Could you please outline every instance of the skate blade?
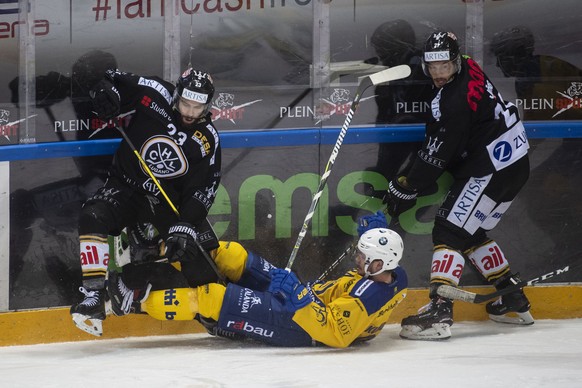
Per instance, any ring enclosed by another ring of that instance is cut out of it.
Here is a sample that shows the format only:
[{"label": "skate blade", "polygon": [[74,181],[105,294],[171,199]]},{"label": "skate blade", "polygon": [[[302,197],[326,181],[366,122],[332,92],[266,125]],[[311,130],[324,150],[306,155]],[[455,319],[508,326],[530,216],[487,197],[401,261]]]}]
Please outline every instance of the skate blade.
[{"label": "skate blade", "polygon": [[98,337],[102,336],[103,332],[102,325],[103,320],[91,318],[88,316],[76,313],[72,313],[72,318],[76,326],[80,329],[90,334]]},{"label": "skate blade", "polygon": [[399,334],[401,338],[411,340],[425,340],[436,341],[449,339],[451,336],[450,325],[445,323],[437,323],[432,325],[432,327],[423,330],[420,326],[413,325],[409,325],[403,326]]},{"label": "skate blade", "polygon": [[529,311],[522,313],[517,312],[513,313],[509,313],[504,315],[495,315],[489,314],[489,318],[493,321],[500,323],[512,324],[519,325],[531,325],[535,322],[533,317]]}]

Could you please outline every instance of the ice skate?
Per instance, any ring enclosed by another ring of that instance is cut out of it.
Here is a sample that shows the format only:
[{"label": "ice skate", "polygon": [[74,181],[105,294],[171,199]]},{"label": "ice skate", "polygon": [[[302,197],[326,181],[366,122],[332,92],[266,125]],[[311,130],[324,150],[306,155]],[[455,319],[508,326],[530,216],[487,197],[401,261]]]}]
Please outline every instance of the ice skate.
[{"label": "ice skate", "polygon": [[[530,325],[534,323],[534,320],[530,312],[530,305],[529,301],[521,289],[514,292],[499,297],[496,301],[488,303],[486,306],[486,310],[489,315],[490,319],[496,322],[523,325]],[[500,290],[520,282],[518,275],[509,275],[508,277],[500,281],[495,287]]]},{"label": "ice skate", "polygon": [[402,328],[400,332],[400,337],[412,340],[444,340],[451,337],[450,327],[453,324],[452,311],[453,304],[451,300],[443,298],[433,298],[429,304],[420,309],[418,314],[403,319],[401,324]]},{"label": "ice skate", "polygon": [[132,305],[134,298],[134,291],[128,288],[123,281],[121,277],[121,274],[115,271],[110,271],[108,275],[107,286],[107,291],[111,304],[111,309],[114,315],[119,316],[123,316],[129,314],[131,311]]},{"label": "ice skate", "polygon": [[97,336],[101,336],[103,332],[102,327],[102,321],[106,318],[105,305],[105,290],[88,290],[83,287],[78,288],[85,296],[84,300],[75,305],[71,306],[70,312],[75,325],[80,329],[90,334]]}]

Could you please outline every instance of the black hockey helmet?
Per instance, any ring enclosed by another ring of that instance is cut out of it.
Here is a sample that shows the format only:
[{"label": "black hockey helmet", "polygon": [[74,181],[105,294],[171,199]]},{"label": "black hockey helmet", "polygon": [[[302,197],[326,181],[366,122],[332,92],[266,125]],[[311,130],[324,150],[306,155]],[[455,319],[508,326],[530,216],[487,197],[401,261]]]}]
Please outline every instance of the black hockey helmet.
[{"label": "black hockey helmet", "polygon": [[211,76],[207,73],[189,67],[180,77],[177,82],[175,91],[174,92],[174,102],[176,105],[180,97],[184,98],[188,100],[195,101],[206,105],[205,113],[207,112],[214,95],[215,90]]},{"label": "black hockey helmet", "polygon": [[461,59],[459,46],[457,38],[453,32],[438,31],[432,33],[426,41],[424,48],[422,62],[424,72],[427,76],[431,76],[426,67],[426,63],[440,61],[453,61],[457,67],[457,72],[460,72],[461,66]]},{"label": "black hockey helmet", "polygon": [[397,19],[382,23],[374,31],[371,37],[370,41],[383,65],[392,66],[404,63],[406,60],[406,56],[415,53],[416,37],[413,27],[405,20],[401,19]]},{"label": "black hockey helmet", "polygon": [[72,74],[73,86],[79,89],[79,93],[82,95],[88,94],[89,90],[95,86],[104,77],[107,70],[117,69],[117,62],[113,54],[99,50],[92,50],[79,57],[72,66]]},{"label": "black hockey helmet", "polygon": [[525,26],[515,26],[513,27],[507,28],[497,32],[493,36],[490,45],[491,50],[495,56],[506,55],[518,55],[524,57],[533,55],[535,42],[534,37],[530,29]]},{"label": "black hockey helmet", "polygon": [[491,41],[490,47],[497,60],[497,64],[505,75],[510,77],[517,76],[526,76],[525,66],[528,61],[533,55],[535,42],[534,37],[530,29],[524,26],[514,26],[495,33]]}]

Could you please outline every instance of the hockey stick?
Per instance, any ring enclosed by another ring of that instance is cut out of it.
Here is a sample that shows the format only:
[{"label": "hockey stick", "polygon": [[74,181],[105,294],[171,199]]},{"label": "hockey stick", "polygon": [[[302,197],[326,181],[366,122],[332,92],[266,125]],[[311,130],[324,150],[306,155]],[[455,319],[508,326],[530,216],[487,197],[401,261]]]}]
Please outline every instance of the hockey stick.
[{"label": "hockey stick", "polygon": [[[347,257],[356,246],[357,245],[357,241],[352,243],[351,243],[333,263],[315,280],[317,281],[322,281]],[[362,207],[368,202],[370,198],[368,198],[358,207]]]},{"label": "hockey stick", "polygon": [[289,258],[286,269],[290,270],[295,260],[298,251],[314,213],[317,204],[322,194],[327,180],[351,122],[352,118],[356,111],[363,93],[367,90],[368,87],[408,77],[412,71],[408,65],[400,65],[363,77],[359,84],[350,108],[332,151],[323,174],[321,177],[317,191],[314,195],[309,209],[305,218],[297,239]]},{"label": "hockey stick", "polygon": [[[140,163],[160,191],[167,203],[179,219],[181,217],[179,212],[169,197],[163,189],[161,184],[147,165],[121,126],[116,125],[116,129],[120,132],[122,136],[126,141],[138,159]],[[223,284],[226,284],[226,279],[224,275],[220,272],[214,261],[202,246],[198,240],[194,239],[195,244],[219,279]]]},{"label": "hockey stick", "polygon": [[343,251],[341,255],[315,280],[318,281],[322,281],[347,257],[356,246],[356,244],[350,244],[347,249]]},{"label": "hockey stick", "polygon": [[559,269],[532,279],[528,281],[522,281],[503,289],[487,294],[479,294],[464,290],[448,285],[440,285],[437,289],[438,295],[450,299],[463,301],[465,302],[479,304],[513,292],[517,291],[526,286],[532,286],[540,281],[544,281],[555,276],[558,276],[570,270],[570,266],[568,264],[566,267]]}]

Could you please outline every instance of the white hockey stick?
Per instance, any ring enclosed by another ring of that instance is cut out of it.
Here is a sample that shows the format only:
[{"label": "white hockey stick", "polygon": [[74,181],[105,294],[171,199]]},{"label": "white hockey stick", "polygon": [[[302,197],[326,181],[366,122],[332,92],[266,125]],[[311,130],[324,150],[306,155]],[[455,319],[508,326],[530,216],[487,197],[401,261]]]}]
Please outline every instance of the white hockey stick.
[{"label": "white hockey stick", "polygon": [[570,266],[568,264],[566,267],[559,269],[527,281],[523,281],[500,290],[487,294],[479,294],[464,290],[448,285],[440,285],[437,289],[437,294],[443,297],[450,299],[463,301],[465,302],[479,304],[516,291],[526,286],[531,286],[541,281],[543,281],[552,277],[560,275],[570,270]]},{"label": "white hockey stick", "polygon": [[360,82],[350,108],[339,134],[319,184],[317,191],[314,195],[309,209],[287,264],[286,269],[290,270],[293,264],[302,241],[306,234],[310,222],[314,214],[315,209],[320,198],[332,168],[350,124],[351,120],[357,109],[361,98],[364,92],[371,86],[405,78],[411,74],[411,68],[407,65],[400,65],[363,77]]}]

